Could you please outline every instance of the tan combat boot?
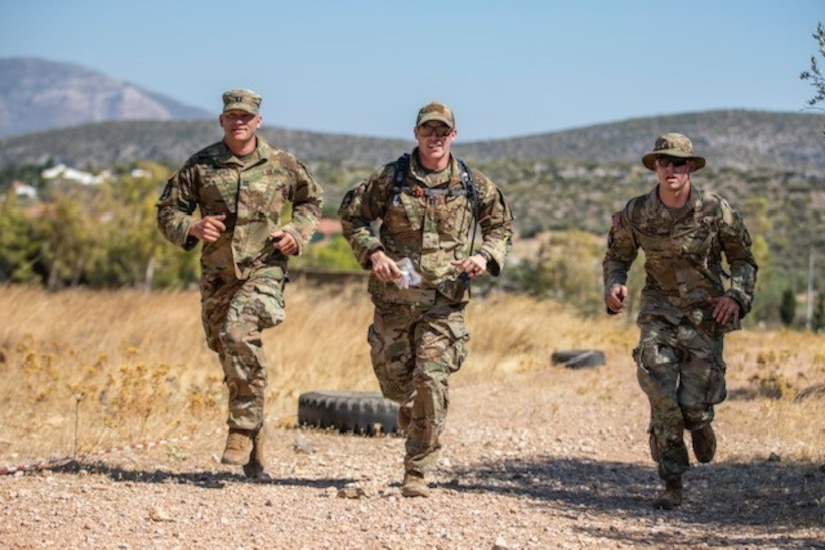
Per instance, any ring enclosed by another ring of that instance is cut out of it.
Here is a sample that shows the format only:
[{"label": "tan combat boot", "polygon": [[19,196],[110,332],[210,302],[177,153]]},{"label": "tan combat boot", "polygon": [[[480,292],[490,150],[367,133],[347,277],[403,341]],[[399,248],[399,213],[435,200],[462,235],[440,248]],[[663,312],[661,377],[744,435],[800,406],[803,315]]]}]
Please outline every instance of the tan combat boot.
[{"label": "tan combat boot", "polygon": [[404,497],[428,497],[430,493],[428,485],[423,474],[415,472],[406,472],[405,474],[401,492]]},{"label": "tan combat boot", "polygon": [[253,447],[253,439],[251,431],[234,428],[230,428],[224,452],[221,461],[223,464],[243,466],[249,463],[250,459],[250,455]]},{"label": "tan combat boot", "polygon": [[249,462],[243,466],[244,474],[249,478],[263,479],[267,478],[265,471],[265,461],[263,448],[264,434],[264,427],[262,426],[255,431],[252,439],[253,443],[252,449],[249,458]]},{"label": "tan combat boot", "polygon": [[658,509],[671,510],[682,504],[682,480],[681,476],[674,476],[665,481],[665,489],[653,503],[653,508]]},{"label": "tan combat boot", "polygon": [[705,463],[709,462],[714,458],[716,450],[716,436],[711,424],[709,423],[702,428],[691,432],[693,451],[698,462]]}]

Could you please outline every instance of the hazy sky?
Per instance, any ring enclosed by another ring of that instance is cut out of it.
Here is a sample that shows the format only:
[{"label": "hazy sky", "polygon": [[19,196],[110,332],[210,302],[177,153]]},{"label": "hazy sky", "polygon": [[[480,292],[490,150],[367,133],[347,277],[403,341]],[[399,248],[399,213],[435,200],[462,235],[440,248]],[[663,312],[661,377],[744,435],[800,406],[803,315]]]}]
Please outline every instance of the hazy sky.
[{"label": "hazy sky", "polygon": [[825,22],[825,0],[693,0],[689,1],[447,0],[304,0],[256,2],[175,0],[0,0],[0,57],[33,57],[78,64],[217,114],[223,90],[245,86],[263,94],[264,124],[289,128],[373,136],[411,138],[417,108],[435,98],[454,108],[461,141],[535,134],[645,116],[730,108],[800,112],[815,92],[809,82],[798,79],[818,50],[812,35],[819,21]]}]

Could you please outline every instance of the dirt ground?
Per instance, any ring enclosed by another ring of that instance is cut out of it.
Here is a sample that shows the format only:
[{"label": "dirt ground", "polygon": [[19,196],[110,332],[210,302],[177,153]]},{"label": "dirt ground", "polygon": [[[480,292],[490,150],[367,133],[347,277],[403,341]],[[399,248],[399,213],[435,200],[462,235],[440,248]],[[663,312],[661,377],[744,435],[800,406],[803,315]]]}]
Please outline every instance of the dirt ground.
[{"label": "dirt ground", "polygon": [[[647,407],[628,358],[609,358],[606,366],[578,369],[555,366],[497,381],[464,383],[461,372],[453,378],[450,413],[437,472],[432,473],[432,497],[409,499],[399,495],[404,441],[401,437],[362,437],[312,429],[278,428],[269,430],[267,442],[269,480],[250,482],[238,468],[219,465],[224,438],[221,426],[207,426],[195,437],[138,451],[118,451],[56,468],[37,469],[0,476],[0,501],[3,511],[0,539],[4,548],[405,548],[670,548],[680,546],[696,548],[825,548],[825,463],[822,459],[823,423],[821,398],[776,406],[770,399],[755,397],[732,384],[731,398],[717,409],[719,449],[714,462],[694,466],[685,476],[685,503],[675,511],[652,510],[650,504],[660,487],[646,444]],[[807,423],[801,434],[789,424],[800,420]]]}]

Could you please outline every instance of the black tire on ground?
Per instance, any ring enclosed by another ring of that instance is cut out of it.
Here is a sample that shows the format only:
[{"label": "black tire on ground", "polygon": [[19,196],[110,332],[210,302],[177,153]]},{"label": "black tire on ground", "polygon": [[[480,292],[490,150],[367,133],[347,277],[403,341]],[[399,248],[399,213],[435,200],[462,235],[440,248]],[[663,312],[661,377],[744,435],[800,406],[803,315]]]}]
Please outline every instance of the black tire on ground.
[{"label": "black tire on ground", "polygon": [[794,397],[794,401],[801,401],[808,398],[813,397],[818,397],[825,398],[825,383],[821,383],[810,386],[799,391]]},{"label": "black tire on ground", "polygon": [[604,352],[597,350],[584,350],[566,350],[553,352],[551,356],[551,360],[554,365],[560,365],[569,368],[576,368],[600,366],[605,364],[605,357]]},{"label": "black tire on ground", "polygon": [[322,428],[334,428],[343,433],[353,433],[367,435],[375,435],[380,432],[386,434],[394,434],[399,433],[397,418],[398,405],[377,392],[349,392],[326,390],[303,393],[299,396],[298,409],[298,425]]}]

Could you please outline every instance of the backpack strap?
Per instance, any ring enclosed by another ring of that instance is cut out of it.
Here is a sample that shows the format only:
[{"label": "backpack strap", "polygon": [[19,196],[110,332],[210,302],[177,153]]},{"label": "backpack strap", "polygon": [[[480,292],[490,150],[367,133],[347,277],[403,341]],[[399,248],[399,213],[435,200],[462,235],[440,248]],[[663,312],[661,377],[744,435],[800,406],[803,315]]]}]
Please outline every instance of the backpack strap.
[{"label": "backpack strap", "polygon": [[410,153],[405,153],[399,157],[396,162],[393,180],[394,187],[396,191],[394,194],[397,194],[399,190],[403,187],[406,177],[406,173],[410,163]]},{"label": "backpack strap", "polygon": [[420,197],[425,196],[466,196],[471,206],[473,216],[477,218],[477,195],[474,182],[471,171],[467,165],[462,159],[455,157],[460,167],[460,178],[462,185],[462,189],[435,189],[420,187],[412,188],[406,184],[406,176],[410,161],[410,153],[405,153],[396,161],[393,179],[393,185],[394,189],[393,196],[396,196],[402,192],[412,196]]},{"label": "backpack strap", "polygon": [[465,189],[468,197],[474,217],[477,219],[478,196],[476,191],[475,182],[472,176],[472,172],[465,162],[460,157],[455,157],[461,169],[460,176],[463,188]]}]

